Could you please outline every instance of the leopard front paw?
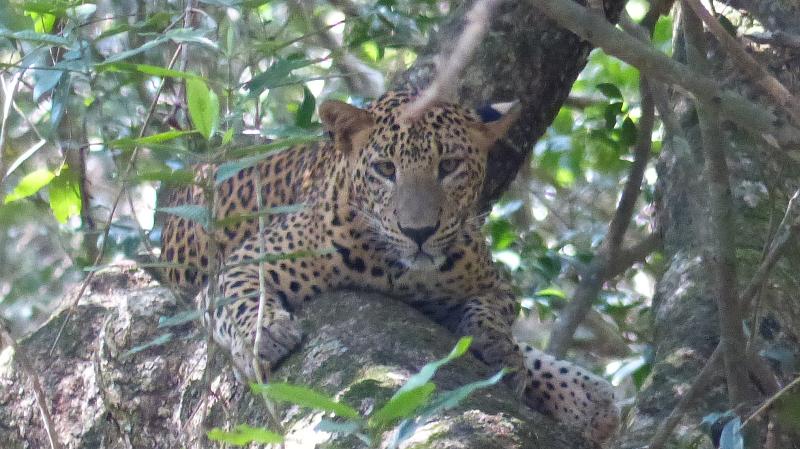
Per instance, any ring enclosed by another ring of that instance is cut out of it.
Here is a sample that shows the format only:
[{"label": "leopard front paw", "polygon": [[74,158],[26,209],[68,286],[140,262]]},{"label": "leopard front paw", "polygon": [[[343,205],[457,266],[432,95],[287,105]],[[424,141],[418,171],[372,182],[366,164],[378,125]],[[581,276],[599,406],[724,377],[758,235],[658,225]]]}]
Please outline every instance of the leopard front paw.
[{"label": "leopard front paw", "polygon": [[[269,319],[265,318],[262,327],[259,345],[255,348],[256,334],[255,328],[248,332],[246,337],[233,344],[231,348],[231,357],[236,370],[237,378],[246,381],[259,381],[256,369],[258,367],[262,375],[266,377],[275,366],[292,352],[302,342],[302,332],[298,322],[290,312],[281,311],[274,314]],[[264,378],[259,380],[266,381],[269,379]]]}]

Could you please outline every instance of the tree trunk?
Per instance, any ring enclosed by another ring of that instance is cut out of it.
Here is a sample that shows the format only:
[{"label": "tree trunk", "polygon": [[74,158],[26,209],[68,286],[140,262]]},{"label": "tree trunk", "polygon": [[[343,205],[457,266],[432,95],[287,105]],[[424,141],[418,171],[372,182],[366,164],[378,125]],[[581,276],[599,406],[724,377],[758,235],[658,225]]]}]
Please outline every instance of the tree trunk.
[{"label": "tree trunk", "polygon": [[[159,329],[159,317],[172,316],[185,307],[175,303],[166,289],[157,286],[141,273],[117,272],[98,275],[65,327],[51,356],[49,350],[68,313],[64,309],[32,335],[21,342],[48,397],[57,435],[64,447],[93,449],[104,448],[200,448],[209,445],[204,432],[212,427],[227,427],[243,423],[255,426],[268,425],[268,415],[263,401],[236,382],[223,356],[217,351],[208,370],[210,391],[203,409],[204,385],[202,378],[207,356],[205,334],[192,324]],[[404,304],[376,294],[345,292],[322,295],[303,310],[301,317],[307,340],[272,376],[276,380],[305,385],[333,396],[366,414],[380,406],[411,375],[427,363],[445,356],[457,341],[452,334]],[[522,406],[512,392],[502,384],[473,394],[468,400],[425,425],[413,438],[414,447],[496,449],[579,449],[592,447],[578,434]],[[16,369],[7,350],[0,359],[0,438],[4,449],[41,448],[50,446],[27,377]],[[279,411],[287,439],[286,447],[350,448],[365,447],[354,437],[335,437],[314,428],[325,413],[280,403]],[[446,391],[492,375],[484,365],[468,354],[441,369],[434,379],[439,391]],[[129,350],[171,332],[171,339],[165,344],[126,355]]]},{"label": "tree trunk", "polygon": [[[706,363],[719,341],[719,325],[711,267],[708,219],[710,213],[707,178],[703,172],[704,157],[696,107],[692,100],[676,93],[670,101],[682,128],[666,136],[658,165],[659,182],[658,193],[659,227],[663,233],[666,271],[657,284],[653,307],[655,351],[654,367],[646,388],[639,394],[617,448],[643,448]],[[790,198],[800,185],[800,167],[790,148],[778,149],[726,122],[722,128],[734,202],[738,275],[737,291],[741,293],[764,258],[765,250],[773,239]],[[792,242],[786,254],[772,271],[751,309],[743,311],[754,352],[768,355],[762,366],[767,365],[782,385],[794,375],[791,361],[800,358],[797,342],[800,337],[800,303],[797,299],[800,265],[796,242]],[[729,409],[724,372],[720,363],[709,388],[703,390],[690,410],[683,417],[672,441],[678,447],[713,447],[712,442],[698,426],[704,415]],[[795,94],[799,94],[800,48],[768,46],[750,52]],[[714,77],[735,91],[744,92],[767,106],[775,102],[753,87],[712,36],[706,35]],[[771,31],[795,31],[800,23],[796,5],[771,0],[732,2],[748,9]],[[789,428],[768,438],[761,434],[761,447],[784,448],[798,447],[797,435],[792,442]],[[683,39],[680,35],[675,44],[675,57],[684,59]],[[745,404],[736,411],[746,417],[755,404]],[[772,392],[760,384],[762,399]],[[718,439],[721,427],[712,430]]]}]

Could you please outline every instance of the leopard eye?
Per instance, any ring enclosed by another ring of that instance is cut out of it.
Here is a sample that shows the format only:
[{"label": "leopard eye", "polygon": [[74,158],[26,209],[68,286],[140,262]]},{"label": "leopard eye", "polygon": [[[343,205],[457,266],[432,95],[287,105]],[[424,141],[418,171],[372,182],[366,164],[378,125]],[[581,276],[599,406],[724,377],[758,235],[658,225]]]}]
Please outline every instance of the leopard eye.
[{"label": "leopard eye", "polygon": [[439,178],[441,179],[452,173],[456,171],[460,165],[462,161],[461,159],[451,158],[440,160],[439,167]]},{"label": "leopard eye", "polygon": [[380,162],[376,162],[372,164],[372,167],[375,172],[381,176],[392,181],[396,180],[395,179],[395,173],[396,171],[395,166],[392,162],[388,161],[384,161]]}]

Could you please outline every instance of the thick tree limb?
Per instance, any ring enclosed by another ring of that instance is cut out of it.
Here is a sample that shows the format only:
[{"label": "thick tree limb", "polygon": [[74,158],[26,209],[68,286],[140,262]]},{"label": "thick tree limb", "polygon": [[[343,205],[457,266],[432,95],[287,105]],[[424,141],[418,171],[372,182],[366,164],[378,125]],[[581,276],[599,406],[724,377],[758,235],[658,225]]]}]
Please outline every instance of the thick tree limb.
[{"label": "thick tree limb", "polygon": [[[713,104],[700,100],[697,104],[705,166],[704,174],[708,185],[710,214],[708,218],[710,242],[708,260],[713,275],[720,329],[720,344],[724,361],[730,406],[734,409],[744,402],[754,398],[755,393],[749,380],[747,369],[746,343],[742,325],[743,314],[738,300],[735,228],[729,170],[726,159],[726,151],[719,121],[719,109]],[[682,15],[688,62],[701,73],[709,74],[702,24],[694,13],[684,8]]]},{"label": "thick tree limb", "polygon": [[737,67],[745,72],[749,78],[763,89],[773,100],[787,111],[794,121],[795,125],[800,125],[800,101],[782,84],[766,70],[764,66],[756,61],[742,46],[720,23],[698,0],[685,0],[681,3],[692,10],[705,24],[709,30],[722,45],[735,62]]},{"label": "thick tree limb", "polygon": [[[198,413],[205,383],[201,380],[206,363],[205,340],[193,324],[158,329],[159,316],[174,316],[179,310],[164,288],[155,287],[144,275],[125,272],[97,275],[66,328],[53,357],[47,358],[48,348],[67,312],[62,310],[32,336],[21,342],[31,357],[32,368],[40,374],[43,389],[52,393],[52,418],[64,445],[73,448],[197,448],[203,446],[205,429],[243,423],[260,427],[269,421],[262,400],[248,392],[232,378],[230,366],[219,356],[209,366],[211,391],[208,397],[208,414]],[[273,379],[307,385],[337,398],[366,414],[377,409],[411,373],[418,371],[424,364],[448,354],[457,338],[404,304],[377,295],[362,293],[324,294],[299,313],[307,337],[301,349],[273,374]],[[522,405],[507,387],[500,385],[476,393],[460,406],[435,418],[414,435],[414,440],[431,448],[458,447],[480,449],[588,449],[592,446],[575,433]],[[47,446],[47,438],[36,413],[31,392],[25,388],[25,377],[8,358],[0,358],[0,436],[4,449]],[[305,447],[331,448],[336,447],[363,448],[355,437],[333,437],[314,428],[324,414],[283,404],[279,406],[287,437],[286,449]],[[442,368],[434,379],[439,391],[449,390],[492,375],[483,364],[468,355]],[[133,348],[170,331],[173,337],[167,344],[126,355]]]}]

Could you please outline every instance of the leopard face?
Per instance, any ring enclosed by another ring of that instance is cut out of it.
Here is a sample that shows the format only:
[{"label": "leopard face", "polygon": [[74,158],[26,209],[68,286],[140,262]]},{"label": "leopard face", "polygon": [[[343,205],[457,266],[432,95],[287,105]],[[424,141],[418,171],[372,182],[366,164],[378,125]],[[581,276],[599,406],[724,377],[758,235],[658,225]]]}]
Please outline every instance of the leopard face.
[{"label": "leopard face", "polygon": [[[483,184],[488,153],[495,140],[505,132],[505,123],[483,124],[473,111],[453,104],[437,105],[426,111],[423,116],[413,121],[403,120],[403,111],[414,98],[406,92],[394,92],[384,96],[365,111],[346,106],[333,117],[323,107],[322,119],[333,123],[333,134],[346,132],[348,140],[340,143],[349,154],[347,160],[352,177],[347,194],[349,206],[358,216],[373,243],[384,250],[388,260],[410,270],[425,270],[441,265],[449,248],[456,244],[466,228],[480,226],[476,205]],[[339,126],[347,118],[358,121],[357,125]]]}]

